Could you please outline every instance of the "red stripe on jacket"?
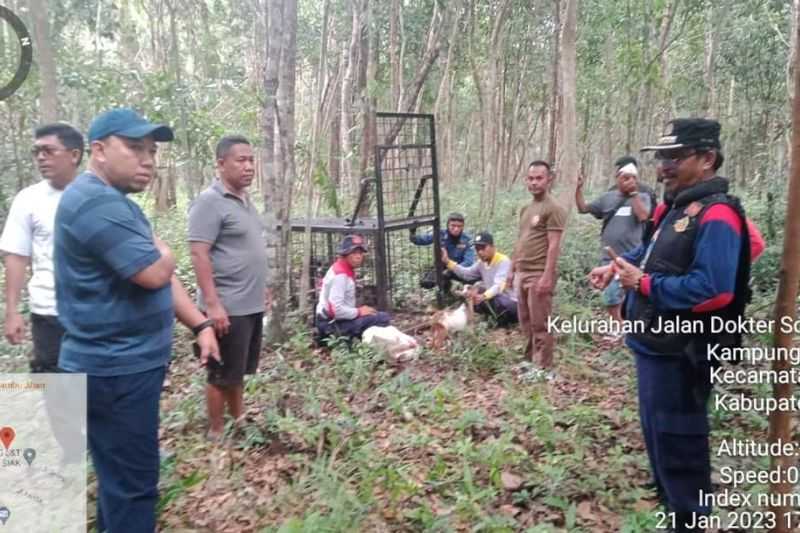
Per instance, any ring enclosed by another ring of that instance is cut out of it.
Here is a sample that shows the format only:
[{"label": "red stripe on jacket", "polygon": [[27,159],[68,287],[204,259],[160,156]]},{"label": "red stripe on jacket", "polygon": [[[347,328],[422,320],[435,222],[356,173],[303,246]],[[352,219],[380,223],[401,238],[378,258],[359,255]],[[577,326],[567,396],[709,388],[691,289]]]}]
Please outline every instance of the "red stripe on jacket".
[{"label": "red stripe on jacket", "polygon": [[714,221],[720,221],[728,224],[737,235],[741,235],[742,227],[741,220],[737,212],[731,207],[725,204],[714,204],[704,213],[699,225],[702,225]]},{"label": "red stripe on jacket", "polygon": [[353,279],[355,279],[355,274],[352,268],[345,258],[338,258],[332,266],[334,274],[344,274],[348,276]]}]

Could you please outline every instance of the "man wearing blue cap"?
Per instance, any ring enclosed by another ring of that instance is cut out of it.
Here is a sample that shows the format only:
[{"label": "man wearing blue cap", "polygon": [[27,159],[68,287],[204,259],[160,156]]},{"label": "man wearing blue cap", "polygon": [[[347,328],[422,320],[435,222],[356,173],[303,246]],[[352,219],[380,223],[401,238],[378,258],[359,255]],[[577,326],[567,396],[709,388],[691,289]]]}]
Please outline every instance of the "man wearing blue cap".
[{"label": "man wearing blue cap", "polygon": [[316,324],[320,338],[331,336],[360,337],[365,330],[372,326],[388,326],[390,322],[390,315],[365,305],[357,306],[356,297],[355,269],[361,267],[368,249],[365,239],[360,235],[346,235],[337,249],[339,257],[329,269],[323,279],[319,300],[316,309]]},{"label": "man wearing blue cap", "polygon": [[158,450],[159,399],[166,368],[170,356],[175,316],[196,334],[203,365],[209,357],[220,358],[212,323],[199,312],[174,274],[175,260],[171,251],[155,234],[140,207],[125,195],[145,190],[155,173],[156,142],[172,141],[174,132],[167,126],[152,124],[132,110],[117,107],[94,118],[89,131],[91,154],[88,166],[64,192],[55,217],[55,244],[54,257],[58,315],[65,329],[58,366],[68,372],[87,373],[88,443],[99,484],[97,520],[97,531],[151,533],[155,530],[155,509],[158,498],[159,455]]}]

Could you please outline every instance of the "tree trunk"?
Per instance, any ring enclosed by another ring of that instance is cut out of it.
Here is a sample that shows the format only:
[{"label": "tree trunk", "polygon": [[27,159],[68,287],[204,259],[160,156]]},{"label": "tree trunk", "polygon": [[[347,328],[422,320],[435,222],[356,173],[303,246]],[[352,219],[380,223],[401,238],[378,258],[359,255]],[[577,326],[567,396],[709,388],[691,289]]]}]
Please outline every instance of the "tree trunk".
[{"label": "tree trunk", "polygon": [[[266,49],[267,62],[265,66],[263,107],[260,115],[263,140],[262,163],[265,185],[263,191],[265,224],[267,228],[266,235],[269,286],[277,300],[282,298],[285,279],[281,277],[281,263],[285,263],[285,255],[281,245],[283,229],[278,230],[284,191],[282,190],[283,176],[278,174],[282,167],[276,160],[277,149],[281,143],[276,143],[279,70],[281,58],[281,35],[283,24],[282,0],[267,0],[266,4],[268,27]],[[282,327],[284,307],[276,302],[267,335],[272,341],[282,338],[284,334]]]},{"label": "tree trunk", "polygon": [[452,25],[448,40],[449,46],[440,82],[434,107],[437,124],[437,139],[440,149],[438,153],[440,176],[440,180],[445,183],[449,182],[452,176],[453,144],[452,92],[454,80],[452,69],[457,40],[461,24],[457,23]]},{"label": "tree trunk", "polygon": [[550,121],[550,135],[548,151],[548,161],[552,163],[556,161],[558,149],[558,138],[560,119],[560,97],[561,91],[559,75],[559,67],[561,63],[560,57],[561,47],[560,43],[561,33],[561,0],[554,0],[554,9],[555,27],[553,43],[553,62],[551,96]]},{"label": "tree trunk", "polygon": [[712,117],[718,116],[718,99],[714,67],[719,37],[717,14],[717,10],[714,3],[710,3],[707,8],[705,26],[704,78],[707,90],[704,102],[705,116]]},{"label": "tree trunk", "polygon": [[51,123],[58,120],[59,108],[55,55],[48,19],[48,9],[46,0],[29,0],[33,22],[33,35],[35,42],[34,49],[37,54],[42,85],[42,90],[40,102],[41,118],[41,123]]},{"label": "tree trunk", "polygon": [[316,111],[312,119],[311,150],[306,179],[307,184],[306,215],[307,222],[304,234],[303,249],[303,259],[300,282],[300,293],[298,297],[298,308],[302,315],[306,312],[310,291],[310,273],[311,247],[312,243],[310,221],[313,215],[314,195],[314,175],[317,171],[319,158],[321,129],[325,113],[324,108],[324,93],[327,83],[327,47],[330,9],[330,0],[324,0],[323,9],[323,21],[319,64],[317,69],[315,95]]},{"label": "tree trunk", "polygon": [[[362,119],[363,127],[359,171],[359,179],[370,176],[374,173],[374,147],[377,143],[377,129],[375,113],[377,108],[377,97],[369,91],[368,80],[377,80],[378,62],[378,32],[377,25],[374,20],[374,2],[367,1],[367,8],[365,14],[365,31],[362,40],[361,60],[364,76],[363,84],[361,88],[362,94]],[[368,204],[364,204],[364,216],[369,208]]]},{"label": "tree trunk", "polygon": [[350,40],[346,55],[346,67],[341,92],[341,126],[340,130],[341,140],[341,168],[347,190],[354,190],[357,182],[352,171],[352,155],[353,150],[352,139],[352,130],[355,124],[353,109],[354,87],[358,64],[358,55],[363,22],[363,8],[367,7],[363,4],[368,0],[350,0],[352,17],[351,32]]},{"label": "tree trunk", "polygon": [[560,70],[562,74],[561,111],[561,121],[559,129],[559,135],[560,141],[558,162],[556,166],[562,182],[569,184],[562,191],[561,202],[570,211],[574,203],[568,200],[574,194],[579,166],[577,135],[576,95],[576,51],[577,29],[577,0],[565,0],[564,22],[560,39],[561,51],[559,55],[561,60]]},{"label": "tree trunk", "polygon": [[486,62],[481,72],[475,65],[473,69],[473,76],[479,95],[479,100],[482,117],[482,137],[481,142],[482,158],[483,192],[480,198],[480,213],[491,214],[494,208],[498,179],[500,170],[499,159],[502,153],[503,118],[504,102],[504,64],[505,42],[507,34],[506,26],[511,10],[511,1],[504,0],[497,8],[493,18],[493,24],[488,45],[488,52]]},{"label": "tree trunk", "polygon": [[[784,242],[781,269],[779,275],[779,285],[775,309],[775,323],[781,323],[782,317],[789,317],[793,324],[797,316],[796,302],[800,280],[800,219],[791,210],[787,210],[784,229]],[[794,206],[800,202],[800,91],[795,90],[793,103],[792,124],[793,145],[791,155],[791,167],[787,198],[787,205]],[[775,410],[769,416],[769,443],[792,442],[793,436],[791,428],[793,413]],[[776,514],[777,527],[773,531],[777,533],[787,533],[795,529],[787,526],[787,519],[795,519],[789,506],[773,506],[770,510]],[[785,382],[773,385],[773,397],[780,402],[788,400],[793,394],[793,387],[789,379]],[[774,337],[774,345],[788,350],[793,346],[793,333],[778,327]],[[784,472],[796,466],[796,461],[793,456],[771,456],[771,470],[781,468]],[[785,497],[789,495],[793,488],[791,484],[785,481],[771,484],[769,492]],[[773,363],[772,369],[785,375],[792,369],[789,359],[781,358]],[[796,87],[800,86],[800,75],[797,33],[795,33],[795,46],[794,81]]]},{"label": "tree trunk", "polygon": [[342,84],[341,79],[344,66],[341,59],[336,63],[337,79],[334,83],[331,98],[333,103],[332,108],[332,113],[330,121],[331,126],[330,129],[328,159],[328,172],[332,182],[338,188],[341,183],[341,93]]},{"label": "tree trunk", "polygon": [[391,0],[389,19],[389,55],[390,69],[391,99],[391,109],[396,109],[400,102],[402,82],[402,66],[400,60],[400,49],[399,36],[400,32],[398,26],[402,23],[400,12],[402,8],[402,4],[400,0]]},{"label": "tree trunk", "polygon": [[[296,176],[295,153],[295,105],[297,0],[284,0],[283,24],[281,28],[282,36],[282,46],[277,99],[277,121],[279,137],[281,192],[277,215],[281,228],[276,271],[279,280],[289,280],[288,260],[291,230],[290,225],[290,216],[293,190]],[[273,340],[285,340],[285,333],[282,322],[288,307],[288,282],[277,283],[279,290],[273,289],[275,310],[271,323]]]},{"label": "tree trunk", "polygon": [[[800,33],[800,0],[792,0],[790,35],[789,59],[787,63],[787,69],[786,83],[789,103],[791,107],[794,97],[795,85],[794,80],[795,72],[795,66],[797,62],[798,48],[798,36]],[[791,134],[786,134],[786,151],[790,153],[792,144]]]}]

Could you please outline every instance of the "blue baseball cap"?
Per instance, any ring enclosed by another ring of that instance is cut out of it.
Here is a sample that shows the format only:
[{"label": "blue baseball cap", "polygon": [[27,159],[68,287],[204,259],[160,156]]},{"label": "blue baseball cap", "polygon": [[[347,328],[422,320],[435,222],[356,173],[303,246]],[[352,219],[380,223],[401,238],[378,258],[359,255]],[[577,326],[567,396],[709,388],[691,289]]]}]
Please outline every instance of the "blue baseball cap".
[{"label": "blue baseball cap", "polygon": [[174,134],[171,128],[165,125],[151,123],[131,108],[115,108],[106,111],[96,116],[91,123],[88,134],[89,142],[100,140],[109,136],[114,135],[135,139],[139,139],[151,135],[155,141],[166,142],[174,140]]},{"label": "blue baseball cap", "polygon": [[346,235],[341,242],[337,250],[338,255],[343,256],[348,255],[358,249],[362,250],[364,252],[368,251],[367,245],[365,239],[360,235],[354,235]]}]

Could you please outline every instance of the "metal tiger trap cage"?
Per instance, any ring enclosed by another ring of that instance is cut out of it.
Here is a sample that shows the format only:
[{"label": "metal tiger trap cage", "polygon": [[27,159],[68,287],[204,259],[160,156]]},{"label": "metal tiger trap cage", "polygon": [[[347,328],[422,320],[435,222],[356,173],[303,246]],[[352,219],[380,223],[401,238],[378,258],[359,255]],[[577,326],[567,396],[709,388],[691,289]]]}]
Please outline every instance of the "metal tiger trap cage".
[{"label": "metal tiger trap cage", "polygon": [[[306,232],[310,232],[310,259],[307,284],[310,290],[305,296],[311,306],[315,305],[324,275],[337,256],[336,249],[341,239],[348,234],[360,234],[366,239],[369,251],[362,266],[356,273],[358,304],[372,305],[381,310],[423,308],[435,298],[441,305],[442,292],[422,289],[419,281],[427,274],[434,278],[438,287],[442,287],[442,265],[438,254],[434,253],[440,245],[439,186],[434,115],[423,114],[376,113],[377,142],[373,148],[374,175],[361,179],[356,195],[339,194],[338,198],[349,216],[291,220],[289,291],[295,304],[301,296],[304,251],[307,245]],[[419,246],[411,242],[410,235],[413,230],[419,235],[432,234],[432,245]]]}]

